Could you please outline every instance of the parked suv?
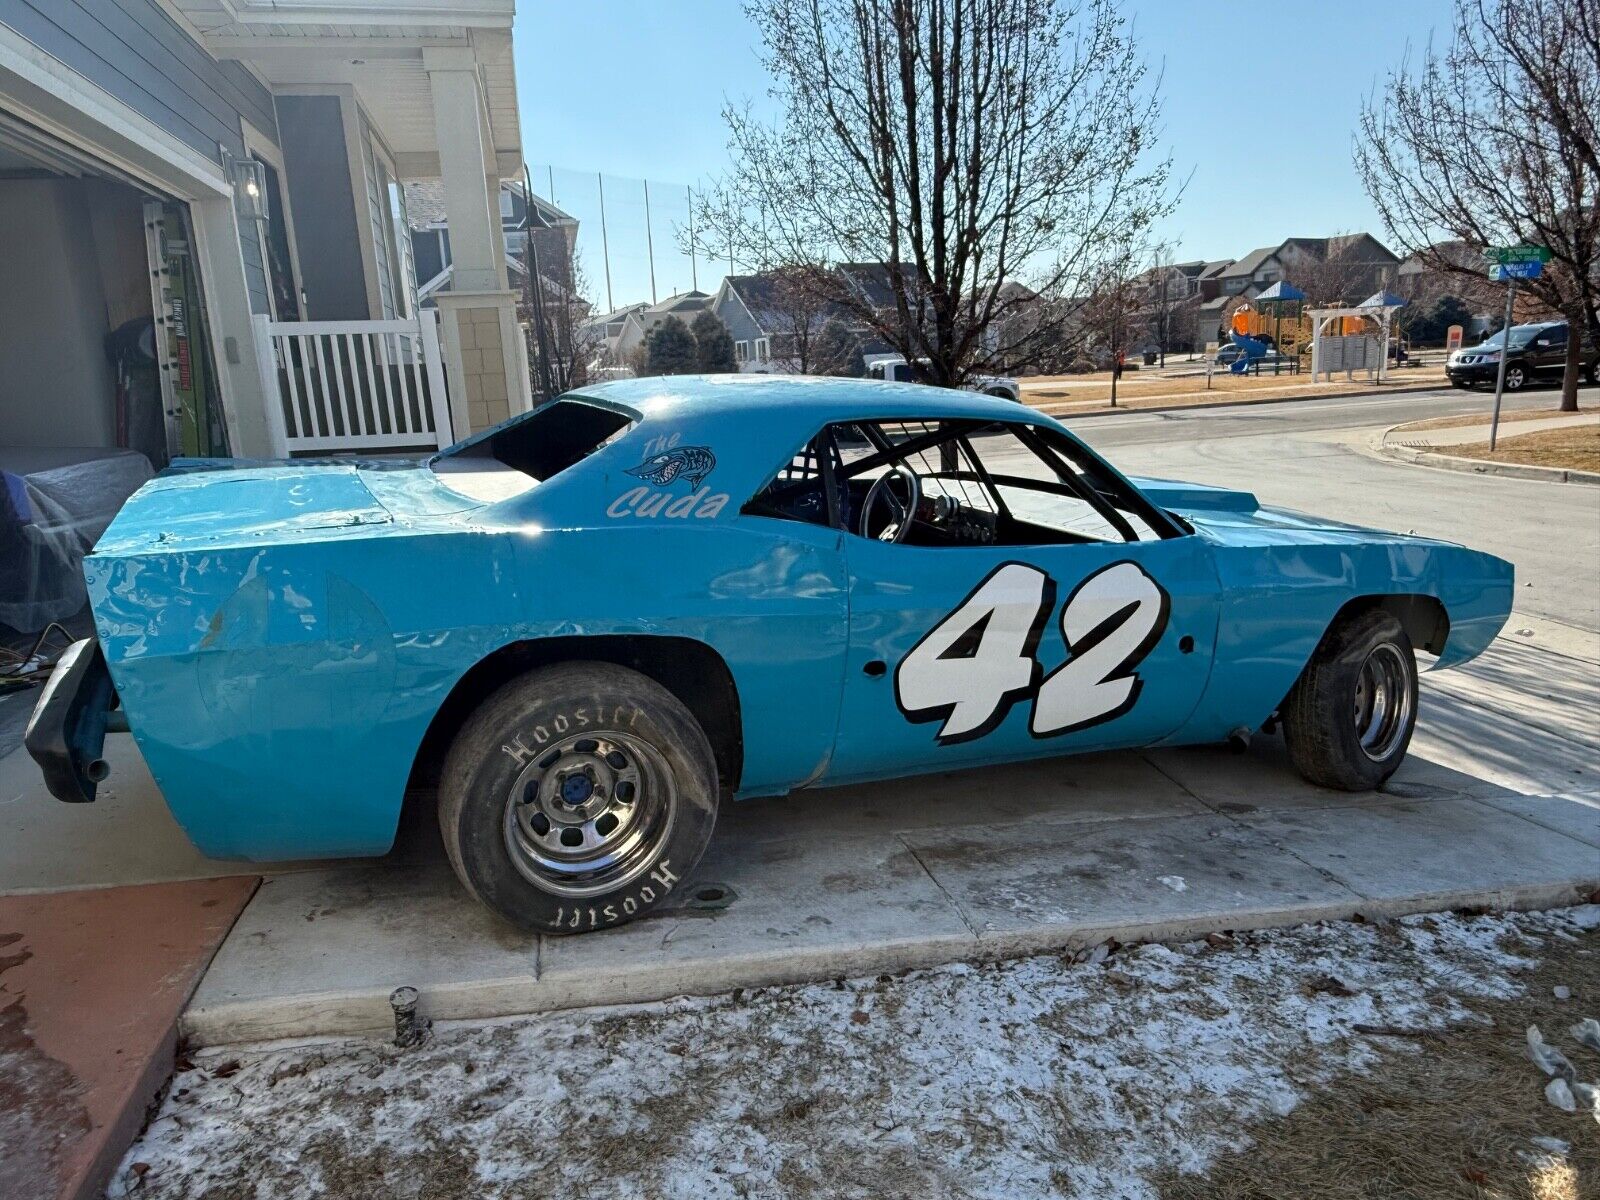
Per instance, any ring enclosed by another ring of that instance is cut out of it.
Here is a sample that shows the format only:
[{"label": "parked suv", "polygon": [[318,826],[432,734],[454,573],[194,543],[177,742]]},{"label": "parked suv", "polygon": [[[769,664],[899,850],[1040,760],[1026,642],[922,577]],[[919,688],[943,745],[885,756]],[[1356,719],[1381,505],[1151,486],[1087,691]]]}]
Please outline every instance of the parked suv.
[{"label": "parked suv", "polygon": [[[1507,353],[1504,388],[1508,392],[1514,392],[1539,379],[1559,383],[1565,367],[1569,334],[1568,323],[1562,321],[1516,326],[1510,328],[1509,351],[1504,350],[1506,338],[1503,330],[1476,346],[1452,352],[1447,361],[1447,375],[1454,386],[1464,388],[1478,384],[1495,385],[1502,352]],[[1594,383],[1600,363],[1600,352],[1594,345],[1585,345],[1583,357],[1583,372],[1589,383]]]}]

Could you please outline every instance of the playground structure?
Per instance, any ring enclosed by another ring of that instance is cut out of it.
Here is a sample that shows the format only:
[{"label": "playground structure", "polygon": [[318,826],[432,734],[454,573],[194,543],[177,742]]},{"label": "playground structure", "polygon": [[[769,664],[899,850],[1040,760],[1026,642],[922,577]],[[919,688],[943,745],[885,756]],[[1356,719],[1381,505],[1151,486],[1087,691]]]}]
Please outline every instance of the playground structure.
[{"label": "playground structure", "polygon": [[1309,309],[1306,314],[1312,322],[1312,382],[1321,377],[1331,381],[1334,371],[1343,371],[1349,380],[1357,369],[1364,369],[1373,382],[1381,382],[1388,352],[1393,316],[1407,302],[1387,291],[1380,291],[1357,305]]},{"label": "playground structure", "polygon": [[1237,359],[1229,365],[1230,372],[1241,375],[1263,360],[1270,349],[1275,348],[1274,373],[1286,358],[1293,357],[1296,367],[1301,354],[1309,347],[1312,359],[1312,381],[1341,370],[1351,379],[1356,369],[1364,369],[1374,381],[1381,381],[1394,314],[1406,301],[1383,290],[1354,306],[1305,308],[1307,294],[1282,280],[1236,310],[1230,319],[1230,339],[1241,350]]},{"label": "playground structure", "polygon": [[1277,351],[1273,362],[1274,374],[1281,369],[1286,358],[1294,358],[1293,369],[1297,370],[1299,357],[1312,332],[1311,322],[1300,311],[1307,296],[1292,285],[1279,281],[1251,302],[1243,305],[1230,317],[1230,339],[1240,350],[1240,356],[1228,366],[1231,373],[1243,374],[1264,359],[1269,349]]}]

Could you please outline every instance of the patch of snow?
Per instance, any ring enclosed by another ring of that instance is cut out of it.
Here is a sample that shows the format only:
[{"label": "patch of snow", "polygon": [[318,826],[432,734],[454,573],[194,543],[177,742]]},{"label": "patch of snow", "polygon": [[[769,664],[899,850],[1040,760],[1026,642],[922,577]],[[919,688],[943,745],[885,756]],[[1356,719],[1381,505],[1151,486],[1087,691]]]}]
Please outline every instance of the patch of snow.
[{"label": "patch of snow", "polygon": [[464,1198],[576,1194],[671,1200],[887,1196],[1150,1198],[1158,1171],[1202,1172],[1218,1155],[1240,1146],[1250,1121],[1290,1111],[1311,1088],[1374,1063],[1378,1052],[1356,1023],[1430,1030],[1469,1019],[1473,1000],[1518,995],[1540,945],[1563,929],[1592,928],[1568,913],[1414,917],[1380,925],[1336,923],[1237,935],[1232,941],[1126,947],[1097,962],[1072,963],[1070,955],[954,965],[901,976],[761,989],[743,994],[437,1027],[427,1045],[409,1052],[372,1040],[217,1050],[176,1076],[165,1102],[118,1172],[148,1163],[137,1196],[174,1200],[218,1194]]},{"label": "patch of snow", "polygon": [[1187,884],[1185,880],[1182,876],[1172,875],[1159,876],[1157,881],[1175,892],[1183,892],[1187,890]]}]

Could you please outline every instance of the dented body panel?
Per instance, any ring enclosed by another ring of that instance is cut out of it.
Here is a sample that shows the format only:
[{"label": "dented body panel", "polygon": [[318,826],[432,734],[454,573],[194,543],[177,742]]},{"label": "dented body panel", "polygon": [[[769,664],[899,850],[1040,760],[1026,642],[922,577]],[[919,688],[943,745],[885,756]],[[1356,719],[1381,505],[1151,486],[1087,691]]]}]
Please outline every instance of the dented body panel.
[{"label": "dented body panel", "polygon": [[[589,389],[585,403],[626,416],[630,426],[570,467],[502,499],[473,498],[445,468],[473,462],[495,429],[454,447],[440,463],[189,464],[152,481],[128,503],[85,564],[97,632],[131,731],[178,821],[205,854],[258,860],[380,854],[390,847],[411,768],[439,707],[474,666],[513,642],[604,635],[683,638],[711,647],[736,687],[743,755],[738,796],[775,794],[810,784],[899,775],[1101,746],[1207,741],[1262,724],[1284,697],[1337,611],[1358,596],[1434,596],[1450,618],[1441,666],[1477,655],[1502,625],[1512,602],[1510,565],[1460,547],[1261,509],[1249,493],[1137,480],[1149,499],[1181,517],[1194,532],[1153,545],[1151,562],[1181,600],[1146,669],[1182,673],[1183,686],[1147,682],[1148,708],[1061,741],[1027,736],[1028,706],[1019,703],[982,739],[946,747],[927,724],[908,725],[888,689],[862,690],[864,660],[902,648],[930,617],[913,602],[919,572],[946,573],[965,591],[1002,557],[1027,559],[1026,547],[940,550],[877,546],[831,528],[742,513],[742,506],[827,423],[855,419],[969,417],[1064,427],[1007,401],[913,386],[760,377],[632,380]],[[873,580],[873,612],[863,602],[861,565],[900,548],[918,557],[918,569]],[[1053,616],[1036,649],[1044,673],[1070,654]],[[1074,554],[1112,548],[1052,546],[1052,570],[1070,572]]]}]

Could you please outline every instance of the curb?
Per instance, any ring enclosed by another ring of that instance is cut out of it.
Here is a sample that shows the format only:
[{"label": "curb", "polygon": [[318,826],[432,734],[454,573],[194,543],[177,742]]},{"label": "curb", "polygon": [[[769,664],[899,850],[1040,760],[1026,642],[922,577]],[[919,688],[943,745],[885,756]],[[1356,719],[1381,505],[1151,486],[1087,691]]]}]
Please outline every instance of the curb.
[{"label": "curb", "polygon": [[1464,473],[1577,484],[1581,486],[1600,486],[1600,472],[1594,472],[1526,464],[1490,462],[1389,444],[1386,439],[1401,425],[1386,429],[1373,444],[1375,452],[1384,458],[1416,465]]},{"label": "curb", "polygon": [[1024,393],[1022,403],[1046,415],[1062,421],[1105,416],[1136,415],[1176,412],[1198,412],[1226,408],[1245,407],[1306,401],[1371,396],[1411,395],[1444,390],[1449,387],[1447,380],[1390,389],[1369,387],[1297,396],[1256,397],[1234,400],[1219,400],[1215,402],[1120,408],[1101,407],[1080,412],[1052,412],[1042,405],[1061,403],[1057,401],[1031,402]]}]

